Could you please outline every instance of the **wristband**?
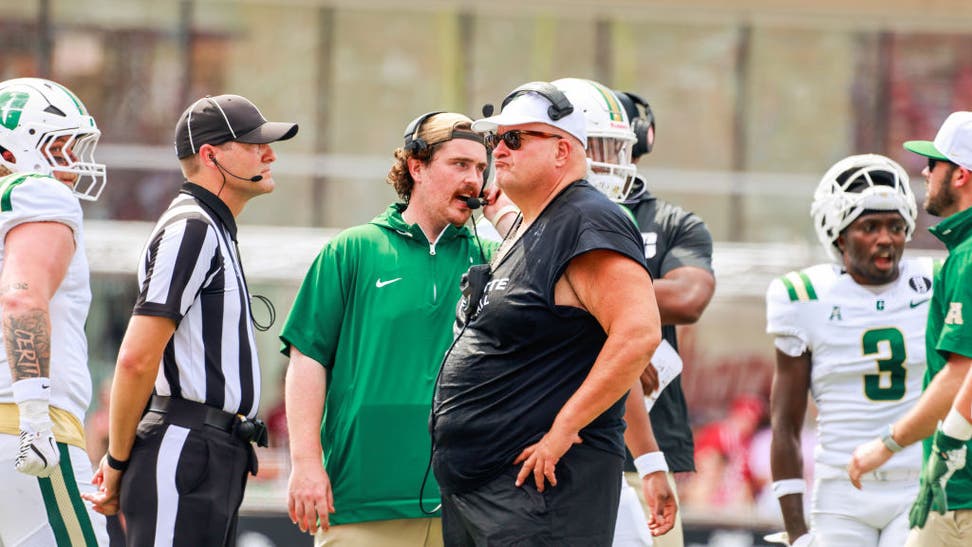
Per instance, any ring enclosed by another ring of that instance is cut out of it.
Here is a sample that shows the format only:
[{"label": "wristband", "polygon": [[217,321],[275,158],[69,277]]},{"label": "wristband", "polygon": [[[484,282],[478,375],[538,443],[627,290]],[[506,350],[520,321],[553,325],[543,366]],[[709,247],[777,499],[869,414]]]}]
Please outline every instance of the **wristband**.
[{"label": "wristband", "polygon": [[494,217],[489,221],[495,225],[502,217],[510,213],[520,213],[520,209],[514,204],[510,204],[501,208],[494,216]]},{"label": "wristband", "polygon": [[950,437],[963,441],[968,441],[972,436],[972,425],[958,411],[953,408],[946,417],[941,426],[941,431]]},{"label": "wristband", "polygon": [[40,400],[49,403],[51,395],[51,380],[47,377],[34,377],[14,381],[11,386],[14,402],[19,403],[31,400]]},{"label": "wristband", "polygon": [[640,478],[643,478],[649,474],[660,471],[668,472],[669,468],[665,459],[662,451],[656,451],[644,454],[634,459],[634,465]]},{"label": "wristband", "polygon": [[33,400],[18,401],[17,405],[19,414],[19,423],[22,430],[39,431],[53,429],[53,425],[50,416],[50,412],[48,401],[39,399]]},{"label": "wristband", "polygon": [[901,451],[904,447],[897,443],[893,437],[893,424],[888,426],[887,431],[881,438],[881,440],[884,445],[889,451],[893,453],[897,453]]},{"label": "wristband", "polygon": [[122,461],[116,459],[111,456],[110,452],[106,452],[106,462],[109,467],[118,471],[123,472],[129,467],[130,459]]},{"label": "wristband", "polygon": [[803,494],[806,490],[806,485],[804,479],[783,479],[785,480],[774,481],[772,484],[772,490],[777,499],[781,498],[787,495],[796,494]]}]

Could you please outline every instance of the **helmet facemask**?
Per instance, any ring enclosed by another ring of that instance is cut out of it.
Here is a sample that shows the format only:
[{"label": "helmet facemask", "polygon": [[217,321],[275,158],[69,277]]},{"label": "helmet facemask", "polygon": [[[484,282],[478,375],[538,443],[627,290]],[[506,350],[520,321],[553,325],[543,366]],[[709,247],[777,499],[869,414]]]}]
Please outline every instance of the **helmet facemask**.
[{"label": "helmet facemask", "polygon": [[588,180],[596,188],[606,195],[613,201],[620,202],[626,199],[632,188],[637,172],[636,166],[632,162],[631,150],[635,139],[630,140],[616,137],[589,137],[587,150],[588,158]]},{"label": "helmet facemask", "polygon": [[[100,131],[96,130],[83,132],[78,130],[69,130],[52,131],[42,136],[38,148],[41,156],[49,167],[51,173],[58,172],[77,174],[72,189],[77,198],[93,201],[98,199],[105,183],[105,165],[94,162],[94,151],[100,137]],[[61,152],[55,153],[55,144],[60,137],[67,137],[60,148]]]}]

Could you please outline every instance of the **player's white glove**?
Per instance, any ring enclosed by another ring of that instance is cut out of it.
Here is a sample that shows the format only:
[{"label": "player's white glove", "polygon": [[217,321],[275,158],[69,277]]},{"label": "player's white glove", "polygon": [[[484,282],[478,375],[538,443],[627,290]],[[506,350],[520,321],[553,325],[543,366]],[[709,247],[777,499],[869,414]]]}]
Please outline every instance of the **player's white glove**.
[{"label": "player's white glove", "polygon": [[19,472],[39,477],[49,477],[59,465],[60,453],[52,429],[53,425],[50,418],[48,401],[40,399],[29,399],[18,402],[18,407],[20,427],[19,450],[15,462],[15,467]]},{"label": "player's white glove", "polygon": [[36,431],[32,430],[29,426],[22,426],[19,439],[19,451],[15,461],[15,467],[19,472],[39,477],[49,477],[58,466],[60,455],[55,439],[50,427]]}]

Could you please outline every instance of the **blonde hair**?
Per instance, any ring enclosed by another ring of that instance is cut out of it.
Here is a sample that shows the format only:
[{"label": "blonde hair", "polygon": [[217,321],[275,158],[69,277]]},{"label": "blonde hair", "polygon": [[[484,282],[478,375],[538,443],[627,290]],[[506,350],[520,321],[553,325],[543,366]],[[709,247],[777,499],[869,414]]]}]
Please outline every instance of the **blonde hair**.
[{"label": "blonde hair", "polygon": [[428,145],[421,149],[413,149],[407,150],[403,147],[396,148],[393,154],[395,160],[386,178],[386,182],[393,186],[401,200],[407,204],[410,198],[414,183],[408,168],[407,159],[412,158],[418,159],[426,164],[430,162],[442,143],[452,140],[457,132],[473,135],[471,128],[472,120],[464,115],[456,113],[439,113],[428,118],[421,125],[416,138],[424,141]]}]

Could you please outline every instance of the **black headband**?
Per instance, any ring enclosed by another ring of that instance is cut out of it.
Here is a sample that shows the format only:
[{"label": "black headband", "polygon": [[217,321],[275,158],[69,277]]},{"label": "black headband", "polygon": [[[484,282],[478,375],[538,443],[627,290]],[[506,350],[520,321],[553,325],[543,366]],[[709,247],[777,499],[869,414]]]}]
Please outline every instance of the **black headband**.
[{"label": "black headband", "polygon": [[[485,146],[484,138],[484,134],[476,133],[468,130],[454,129],[451,135],[449,140],[458,139],[462,139],[471,140],[484,145]],[[446,142],[445,140],[440,142]]]}]

